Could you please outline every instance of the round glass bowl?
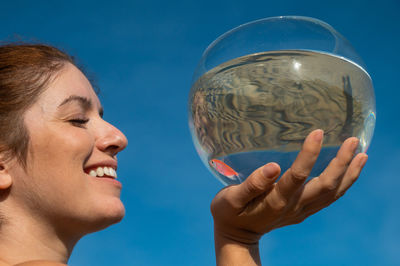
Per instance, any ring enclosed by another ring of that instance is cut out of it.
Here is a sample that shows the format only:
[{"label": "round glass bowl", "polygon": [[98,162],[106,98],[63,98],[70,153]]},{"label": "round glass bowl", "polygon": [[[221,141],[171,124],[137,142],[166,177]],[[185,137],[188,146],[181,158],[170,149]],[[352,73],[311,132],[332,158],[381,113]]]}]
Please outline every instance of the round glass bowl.
[{"label": "round glass bowl", "polygon": [[365,152],[370,144],[375,125],[375,99],[372,82],[360,57],[348,41],[329,25],[317,19],[306,17],[287,16],[262,19],[239,26],[217,38],[205,51],[194,73],[188,104],[189,118],[189,126],[196,149],[205,166],[225,185],[237,184],[242,182],[257,168],[269,162],[277,162],[281,167],[282,173],[290,167],[299,151],[306,136],[314,129],[323,129],[325,134],[322,150],[310,176],[318,176],[333,158],[344,140],[352,136],[359,137],[360,143],[357,152]]}]

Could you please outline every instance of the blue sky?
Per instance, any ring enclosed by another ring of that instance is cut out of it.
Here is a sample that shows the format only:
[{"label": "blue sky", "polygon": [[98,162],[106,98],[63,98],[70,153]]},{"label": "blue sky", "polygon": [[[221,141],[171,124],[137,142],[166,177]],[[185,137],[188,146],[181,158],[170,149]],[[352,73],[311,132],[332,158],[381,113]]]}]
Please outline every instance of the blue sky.
[{"label": "blue sky", "polygon": [[101,88],[101,100],[105,109],[105,118],[123,131],[129,139],[129,147],[119,155],[119,176],[124,186],[122,197],[128,213],[122,223],[86,237],[79,242],[70,261],[70,265],[215,265],[212,224],[209,203],[222,186],[205,168],[195,152],[187,125],[187,101],[192,75],[204,49],[216,38],[233,27],[260,18],[283,15],[300,15],[318,18],[330,24],[347,38],[362,57],[373,80],[377,105],[377,123],[373,140],[369,150],[369,160],[359,180],[342,199],[299,225],[279,229],[268,234],[261,240],[261,255],[264,265],[400,265],[400,212],[398,205],[400,149],[398,115],[399,88],[400,34],[400,2],[395,0],[367,1],[292,1],[288,0],[272,1],[263,0],[229,1],[208,0],[198,1],[74,1],[3,1],[0,10],[0,40],[15,39],[16,34],[27,40],[37,40],[61,47],[79,59]]}]

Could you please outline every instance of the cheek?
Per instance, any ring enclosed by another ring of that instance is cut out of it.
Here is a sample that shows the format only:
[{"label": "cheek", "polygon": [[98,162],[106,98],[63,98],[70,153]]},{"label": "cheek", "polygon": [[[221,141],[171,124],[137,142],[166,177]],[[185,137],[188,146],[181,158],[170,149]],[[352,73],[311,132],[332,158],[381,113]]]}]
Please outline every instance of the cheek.
[{"label": "cheek", "polygon": [[[44,167],[49,170],[55,168],[66,168],[64,167],[74,168],[75,163],[78,167],[82,167],[85,159],[90,155],[94,147],[94,138],[89,132],[83,129],[76,128],[72,128],[67,130],[51,131],[50,130],[42,131],[43,133],[35,135],[31,137],[30,146],[31,150],[30,155],[34,166],[41,168]],[[62,171],[66,169],[58,169]]]},{"label": "cheek", "polygon": [[31,136],[28,156],[27,167],[28,178],[24,178],[23,182],[27,192],[29,192],[27,196],[31,203],[46,208],[50,211],[59,208],[56,206],[63,206],[68,209],[68,206],[76,206],[76,204],[65,205],[64,202],[67,198],[69,202],[73,202],[77,195],[82,194],[87,186],[85,178],[82,178],[85,159],[91,154],[94,146],[94,140],[89,132],[79,128],[75,129],[74,128],[66,130],[44,130],[39,134],[32,134]]}]

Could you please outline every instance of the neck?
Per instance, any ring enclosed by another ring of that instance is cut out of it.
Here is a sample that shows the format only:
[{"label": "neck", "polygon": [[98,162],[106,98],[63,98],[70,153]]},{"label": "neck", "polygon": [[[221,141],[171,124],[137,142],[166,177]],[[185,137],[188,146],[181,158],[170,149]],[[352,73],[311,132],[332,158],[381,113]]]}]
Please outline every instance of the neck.
[{"label": "neck", "polygon": [[61,236],[50,226],[31,219],[18,219],[17,217],[11,218],[1,224],[0,231],[0,256],[2,260],[13,265],[21,262],[33,260],[44,260],[55,261],[63,263],[67,263],[72,251],[72,250],[79,238],[66,238],[65,236]]}]

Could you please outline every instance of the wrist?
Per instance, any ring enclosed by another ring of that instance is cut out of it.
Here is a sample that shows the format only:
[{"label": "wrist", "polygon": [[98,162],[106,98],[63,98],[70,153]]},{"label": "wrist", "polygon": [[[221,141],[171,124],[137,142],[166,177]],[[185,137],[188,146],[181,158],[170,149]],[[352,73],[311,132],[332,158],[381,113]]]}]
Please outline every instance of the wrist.
[{"label": "wrist", "polygon": [[214,231],[215,246],[217,266],[223,266],[227,265],[232,266],[239,265],[243,266],[252,265],[252,266],[261,265],[259,253],[259,244],[258,240],[254,241],[242,241],[241,239],[233,238],[221,232],[215,228]]},{"label": "wrist", "polygon": [[217,240],[229,243],[237,243],[238,245],[245,246],[251,246],[258,245],[259,240],[262,236],[262,234],[254,232],[249,230],[237,228],[225,224],[221,225],[218,225],[218,224],[214,222],[214,235]]}]

